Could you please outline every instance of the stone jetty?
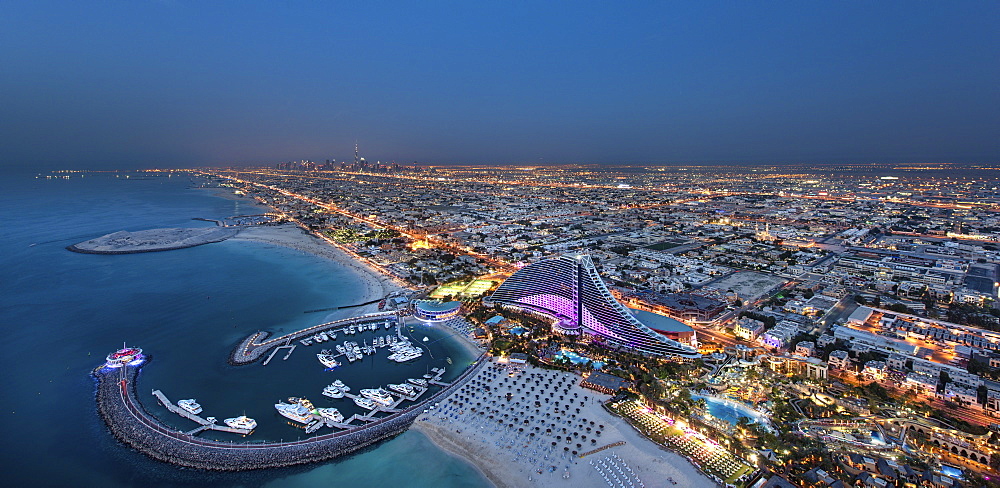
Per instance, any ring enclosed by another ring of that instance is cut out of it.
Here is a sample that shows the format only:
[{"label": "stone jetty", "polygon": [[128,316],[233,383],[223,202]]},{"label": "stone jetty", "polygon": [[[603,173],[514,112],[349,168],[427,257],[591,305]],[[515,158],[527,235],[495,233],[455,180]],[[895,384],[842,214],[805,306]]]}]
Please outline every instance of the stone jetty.
[{"label": "stone jetty", "polygon": [[187,248],[226,240],[234,236],[239,232],[239,228],[233,227],[217,227],[213,228],[172,228],[156,229],[133,232],[119,231],[86,241],[71,245],[66,248],[71,251],[89,254],[126,254],[164,251]]},{"label": "stone jetty", "polygon": [[385,311],[320,324],[281,336],[269,339],[271,334],[265,331],[257,332],[249,336],[238,344],[231,353],[228,360],[229,364],[236,366],[252,363],[263,357],[269,351],[274,348],[289,344],[294,341],[327,331],[336,331],[342,333],[342,329],[352,325],[390,321],[397,322],[398,314],[394,311]]}]

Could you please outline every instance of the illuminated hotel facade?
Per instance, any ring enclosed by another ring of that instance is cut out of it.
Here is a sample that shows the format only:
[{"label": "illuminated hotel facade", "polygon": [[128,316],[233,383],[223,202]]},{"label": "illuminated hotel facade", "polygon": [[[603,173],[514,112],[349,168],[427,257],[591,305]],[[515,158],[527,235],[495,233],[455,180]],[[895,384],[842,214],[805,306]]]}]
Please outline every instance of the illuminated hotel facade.
[{"label": "illuminated hotel facade", "polygon": [[692,358],[700,356],[695,349],[663,336],[641,322],[613,297],[599,274],[589,255],[575,254],[538,262],[522,268],[504,282],[490,298],[491,302],[503,306],[536,313],[552,318],[555,332],[570,335],[587,334],[613,347],[618,347],[649,355],[672,355]]}]

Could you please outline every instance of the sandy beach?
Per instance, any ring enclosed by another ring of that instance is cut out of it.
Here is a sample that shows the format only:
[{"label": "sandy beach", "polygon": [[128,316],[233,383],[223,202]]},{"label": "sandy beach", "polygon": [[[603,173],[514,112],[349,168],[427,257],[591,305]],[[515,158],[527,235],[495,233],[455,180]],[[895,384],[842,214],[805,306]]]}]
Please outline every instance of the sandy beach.
[{"label": "sandy beach", "polygon": [[[394,292],[409,292],[381,273],[359,262],[349,254],[312,235],[307,233],[294,224],[275,225],[245,227],[230,241],[251,241],[280,246],[308,253],[337,262],[356,274],[365,287],[363,295],[359,298],[359,302],[365,302],[382,298]],[[365,306],[334,311],[324,317],[323,321],[331,321],[378,311],[377,303]]]},{"label": "sandy beach", "polygon": [[[413,426],[441,448],[472,463],[498,488],[518,488],[535,486],[577,488],[667,486],[690,487],[713,487],[718,485],[680,455],[664,449],[640,435],[628,423],[604,410],[601,404],[610,396],[579,387],[580,377],[570,373],[540,369],[528,366],[511,378],[505,365],[495,364],[482,370],[465,386],[440,403],[436,409],[419,417]],[[584,454],[606,446],[612,446],[581,458],[572,455],[572,450]]]}]

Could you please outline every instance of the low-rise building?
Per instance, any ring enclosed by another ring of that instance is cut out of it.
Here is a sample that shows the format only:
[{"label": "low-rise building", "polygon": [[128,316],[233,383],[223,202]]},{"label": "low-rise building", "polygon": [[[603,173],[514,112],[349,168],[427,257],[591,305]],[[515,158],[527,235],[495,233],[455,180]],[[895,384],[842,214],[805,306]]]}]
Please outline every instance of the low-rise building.
[{"label": "low-rise building", "polygon": [[737,322],[733,330],[735,336],[749,341],[753,341],[763,333],[765,329],[765,324],[761,321],[748,317],[741,317]]},{"label": "low-rise building", "polygon": [[815,343],[811,341],[802,341],[798,343],[797,342],[794,354],[805,357],[809,357],[813,355],[816,349]]},{"label": "low-rise building", "polygon": [[915,372],[911,372],[906,374],[906,377],[903,384],[907,387],[916,390],[918,393],[930,395],[935,393],[938,382],[938,378],[925,373]]},{"label": "low-rise building", "polygon": [[842,350],[835,350],[830,353],[828,362],[829,367],[841,370],[848,370],[851,366],[851,360],[848,351]]},{"label": "low-rise building", "polygon": [[885,361],[872,360],[865,363],[862,373],[872,379],[878,381],[884,380],[887,370],[887,365]]}]

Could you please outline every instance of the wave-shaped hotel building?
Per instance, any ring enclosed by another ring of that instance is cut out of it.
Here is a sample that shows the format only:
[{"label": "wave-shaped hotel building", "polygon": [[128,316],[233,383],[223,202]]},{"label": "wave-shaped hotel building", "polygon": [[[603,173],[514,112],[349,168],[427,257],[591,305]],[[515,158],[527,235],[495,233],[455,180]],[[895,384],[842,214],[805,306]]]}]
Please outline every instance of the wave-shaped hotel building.
[{"label": "wave-shaped hotel building", "polygon": [[643,354],[667,356],[699,357],[695,349],[663,336],[641,322],[615,299],[600,276],[589,255],[573,254],[531,264],[517,271],[496,290],[489,300],[498,305],[540,314],[552,318],[554,331],[564,334],[587,334],[613,347],[627,348]]}]

